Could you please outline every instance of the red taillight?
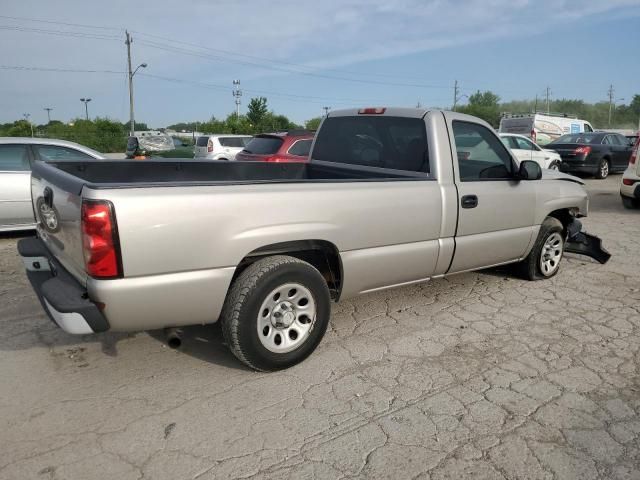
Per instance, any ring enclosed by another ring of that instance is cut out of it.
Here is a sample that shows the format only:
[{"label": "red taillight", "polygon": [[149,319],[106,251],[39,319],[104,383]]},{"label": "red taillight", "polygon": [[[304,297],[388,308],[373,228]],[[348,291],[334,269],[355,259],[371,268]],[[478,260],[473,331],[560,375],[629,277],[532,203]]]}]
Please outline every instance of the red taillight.
[{"label": "red taillight", "polygon": [[532,129],[530,133],[531,140],[535,143],[536,141],[536,134],[535,129]]},{"label": "red taillight", "polygon": [[622,181],[624,185],[628,186],[632,186],[635,182],[635,181],[631,179],[626,179],[626,178]]},{"label": "red taillight", "polygon": [[386,110],[386,108],[380,107],[381,108],[367,107],[369,108],[364,108],[359,110],[358,113],[361,114],[384,114]]},{"label": "red taillight", "polygon": [[86,270],[89,275],[96,278],[112,278],[121,276],[120,262],[116,236],[117,232],[114,213],[111,203],[107,201],[97,201],[85,200],[82,205],[81,219],[83,248]]},{"label": "red taillight", "polygon": [[640,148],[640,136],[639,136],[633,149],[631,154],[630,159],[629,165],[633,165],[637,162],[638,155]]},{"label": "red taillight", "polygon": [[591,151],[591,147],[589,146],[584,146],[582,147],[577,147],[574,151],[575,154],[578,155],[589,155]]},{"label": "red taillight", "polygon": [[208,153],[214,152],[213,151],[213,144],[211,139],[209,139],[207,145],[207,149]]}]

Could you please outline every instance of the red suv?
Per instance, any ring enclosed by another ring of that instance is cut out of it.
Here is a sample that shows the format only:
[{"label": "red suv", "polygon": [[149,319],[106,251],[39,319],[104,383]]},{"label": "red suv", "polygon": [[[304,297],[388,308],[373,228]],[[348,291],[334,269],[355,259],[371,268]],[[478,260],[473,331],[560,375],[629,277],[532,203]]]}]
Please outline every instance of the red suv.
[{"label": "red suv", "polygon": [[236,154],[235,161],[255,161],[278,162],[307,162],[311,145],[314,137],[314,133],[306,130],[298,130],[286,132],[263,134],[259,134],[253,137],[246,145],[243,150]]}]

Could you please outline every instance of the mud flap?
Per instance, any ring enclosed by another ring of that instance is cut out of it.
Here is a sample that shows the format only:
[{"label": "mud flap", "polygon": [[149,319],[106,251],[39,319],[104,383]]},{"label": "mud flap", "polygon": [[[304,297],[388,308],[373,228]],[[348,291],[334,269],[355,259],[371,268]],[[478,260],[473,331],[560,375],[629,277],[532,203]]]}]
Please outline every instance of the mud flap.
[{"label": "mud flap", "polygon": [[565,246],[565,252],[589,256],[603,265],[610,259],[611,255],[607,250],[602,247],[602,240],[595,236],[581,231],[582,223],[574,218],[568,226],[568,237]]}]

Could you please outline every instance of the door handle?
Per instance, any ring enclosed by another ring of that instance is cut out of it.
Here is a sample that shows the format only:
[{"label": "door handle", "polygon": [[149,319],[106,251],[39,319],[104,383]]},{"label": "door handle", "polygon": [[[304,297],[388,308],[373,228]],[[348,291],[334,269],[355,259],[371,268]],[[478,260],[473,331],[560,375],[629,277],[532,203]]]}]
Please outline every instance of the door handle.
[{"label": "door handle", "polygon": [[461,198],[461,206],[466,209],[473,208],[477,207],[478,203],[478,197],[475,195],[466,195]]}]

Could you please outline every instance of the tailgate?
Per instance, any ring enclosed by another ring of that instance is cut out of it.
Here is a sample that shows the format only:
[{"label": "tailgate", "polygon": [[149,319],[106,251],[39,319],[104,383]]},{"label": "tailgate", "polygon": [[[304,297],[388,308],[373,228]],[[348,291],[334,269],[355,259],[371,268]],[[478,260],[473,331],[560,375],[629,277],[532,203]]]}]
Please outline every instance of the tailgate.
[{"label": "tailgate", "polygon": [[31,192],[36,218],[38,234],[52,254],[65,269],[83,285],[85,285],[87,276],[85,270],[83,253],[81,228],[82,180],[43,162],[37,162],[33,169],[31,184]]}]

